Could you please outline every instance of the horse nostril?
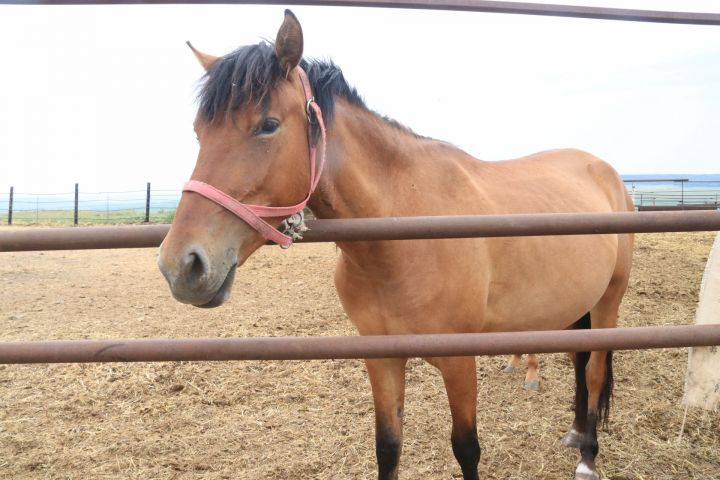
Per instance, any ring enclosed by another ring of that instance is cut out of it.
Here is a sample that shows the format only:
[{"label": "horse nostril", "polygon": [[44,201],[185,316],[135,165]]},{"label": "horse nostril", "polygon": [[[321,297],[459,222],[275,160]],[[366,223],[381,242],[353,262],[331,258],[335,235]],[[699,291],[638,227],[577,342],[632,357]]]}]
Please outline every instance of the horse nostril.
[{"label": "horse nostril", "polygon": [[195,284],[201,282],[208,272],[208,265],[204,255],[199,252],[192,251],[188,253],[185,260],[183,270],[184,275],[190,284]]}]

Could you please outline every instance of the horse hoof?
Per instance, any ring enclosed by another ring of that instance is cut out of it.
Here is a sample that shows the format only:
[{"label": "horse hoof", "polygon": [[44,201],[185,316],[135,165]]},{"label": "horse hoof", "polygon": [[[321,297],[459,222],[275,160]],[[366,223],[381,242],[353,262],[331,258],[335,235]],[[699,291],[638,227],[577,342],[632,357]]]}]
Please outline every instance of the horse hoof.
[{"label": "horse hoof", "polygon": [[535,379],[537,380],[531,380],[526,382],[525,385],[525,389],[532,391],[539,391],[539,380]]},{"label": "horse hoof", "polygon": [[503,370],[504,373],[508,373],[509,374],[514,373],[518,370],[513,366],[511,365],[507,365]]},{"label": "horse hoof", "polygon": [[594,467],[591,467],[584,463],[580,463],[576,470],[575,476],[575,480],[600,480],[600,477]]},{"label": "horse hoof", "polygon": [[572,429],[562,437],[561,442],[564,445],[571,448],[580,448],[581,444],[581,434],[574,429]]}]

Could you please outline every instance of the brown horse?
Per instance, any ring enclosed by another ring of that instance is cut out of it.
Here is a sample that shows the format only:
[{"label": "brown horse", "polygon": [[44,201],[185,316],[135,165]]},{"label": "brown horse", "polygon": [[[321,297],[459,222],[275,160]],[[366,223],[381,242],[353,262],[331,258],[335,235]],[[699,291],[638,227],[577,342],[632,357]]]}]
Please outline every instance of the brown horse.
[{"label": "brown horse", "polygon": [[[221,58],[195,52],[207,71],[194,127],[201,147],[192,179],[199,185],[209,185],[238,201],[264,206],[300,205],[308,194],[310,145],[317,145],[326,165],[308,205],[318,218],[332,218],[546,212],[593,212],[632,211],[632,206],[619,177],[608,164],[584,152],[572,150],[549,151],[510,161],[481,162],[448,143],[418,136],[406,128],[367,109],[356,91],[348,86],[339,68],[331,63],[302,60],[303,37],[299,22],[288,10],[273,47],[265,43],[243,47]],[[586,235],[572,236],[404,241],[341,242],[335,282],[343,307],[361,335],[375,335],[564,329],[580,321],[581,326],[597,328],[616,327],[618,308],[627,286],[631,260],[632,235]],[[220,306],[229,295],[236,268],[267,241],[264,233],[192,188],[182,196],[172,227],[161,248],[158,263],[176,300],[202,307]],[[574,357],[577,382],[575,421],[564,442],[581,449],[576,479],[598,479],[595,460],[598,449],[596,425],[608,411],[612,384],[610,352],[591,352]],[[376,450],[380,479],[397,479],[402,440],[406,358],[366,360],[374,400],[376,420]],[[446,387],[452,418],[451,444],[465,479],[477,479],[480,453],[476,427],[477,383],[475,357],[426,358],[440,370]],[[307,100],[301,71],[307,71],[310,86],[327,122],[327,145],[323,150],[318,117]],[[287,215],[268,215],[263,219],[276,228]]]}]

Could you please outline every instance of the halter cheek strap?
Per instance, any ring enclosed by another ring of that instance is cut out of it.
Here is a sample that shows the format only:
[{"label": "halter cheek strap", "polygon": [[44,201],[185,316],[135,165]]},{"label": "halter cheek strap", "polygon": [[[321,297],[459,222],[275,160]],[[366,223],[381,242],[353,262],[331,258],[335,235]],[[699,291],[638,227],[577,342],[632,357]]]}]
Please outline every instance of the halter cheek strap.
[{"label": "halter cheek strap", "polygon": [[317,150],[312,141],[312,127],[309,134],[310,154],[310,182],[308,194],[301,202],[295,205],[284,207],[277,207],[254,205],[242,203],[213,186],[197,180],[191,180],[185,183],[182,191],[191,191],[199,194],[223,207],[244,221],[259,233],[266,239],[276,243],[283,247],[288,247],[293,243],[293,238],[281,232],[260,217],[288,217],[303,210],[317,186],[324,166],[326,145],[326,131],[321,110],[315,101],[307,75],[301,67],[297,66],[298,75],[304,89],[306,100],[306,111],[310,124],[317,122],[320,129],[322,141],[322,152],[319,163],[316,162]]}]

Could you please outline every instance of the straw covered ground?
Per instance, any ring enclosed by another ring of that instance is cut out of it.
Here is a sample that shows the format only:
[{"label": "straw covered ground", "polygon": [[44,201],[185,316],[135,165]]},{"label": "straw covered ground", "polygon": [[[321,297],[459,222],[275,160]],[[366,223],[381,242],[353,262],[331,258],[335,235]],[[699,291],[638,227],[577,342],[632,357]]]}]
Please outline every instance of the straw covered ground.
[{"label": "straw covered ground", "polygon": [[[311,361],[303,362],[178,363],[0,366],[0,478],[75,479],[375,479],[373,412],[368,380],[361,361]],[[332,271],[337,252],[333,245],[300,245],[288,250],[262,248],[238,273],[231,302],[220,309],[205,311],[175,303],[155,265],[155,249],[0,254],[0,313],[2,340],[77,339],[81,338],[300,335],[344,335],[354,333],[340,307],[332,285]],[[720,414],[689,411],[683,438],[678,438],[684,410],[680,406],[686,362],[685,350],[616,353],[616,396],[609,431],[601,433],[600,470],[607,479],[720,479]],[[578,456],[557,441],[571,423],[572,371],[564,355],[546,355],[541,357],[541,389],[537,394],[523,390],[523,374],[501,374],[502,358],[479,358],[477,372],[480,388],[478,407],[479,432],[482,448],[481,477],[487,479],[570,479]],[[622,311],[621,325],[692,324],[700,279],[713,237],[711,233],[638,235],[631,287]],[[448,479],[461,477],[449,444],[449,413],[440,377],[433,368],[416,359],[409,364],[404,450],[401,467],[402,479]]]}]

